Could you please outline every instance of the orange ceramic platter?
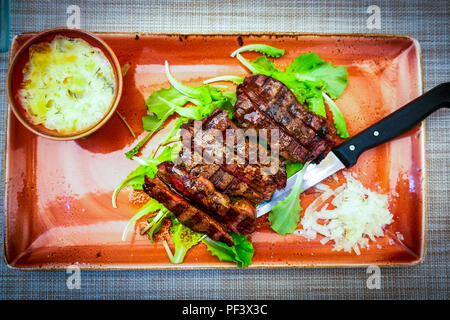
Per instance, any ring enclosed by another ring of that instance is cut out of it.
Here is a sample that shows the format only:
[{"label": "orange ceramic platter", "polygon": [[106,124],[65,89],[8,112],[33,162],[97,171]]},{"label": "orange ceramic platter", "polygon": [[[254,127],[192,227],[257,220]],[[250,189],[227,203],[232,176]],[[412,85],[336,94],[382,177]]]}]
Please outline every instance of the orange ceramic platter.
[{"label": "orange ceramic platter", "polygon": [[[249,72],[229,54],[242,44],[263,43],[286,49],[286,55],[274,60],[277,66],[283,68],[301,53],[313,52],[336,65],[344,65],[349,71],[349,86],[336,102],[342,110],[351,136],[402,106],[422,93],[422,83],[419,45],[414,39],[399,36],[278,34],[280,35],[248,34],[157,35],[153,34],[96,34],[112,48],[122,65],[129,64],[130,68],[124,78],[123,93],[118,109],[139,137],[133,138],[118,116],[114,116],[105,126],[87,138],[74,141],[54,141],[37,136],[25,129],[8,109],[6,132],[7,136],[5,167],[5,259],[10,267],[30,269],[57,269],[77,263],[81,268],[105,269],[232,268],[235,264],[219,261],[207,251],[205,245],[200,244],[189,251],[183,264],[171,265],[161,242],[150,243],[147,237],[131,230],[126,241],[121,241],[121,235],[125,225],[139,207],[129,202],[129,192],[123,189],[118,198],[118,209],[112,208],[111,199],[113,189],[139,164],[123,156],[144,134],[140,118],[146,114],[145,99],[154,91],[169,85],[164,72],[164,61],[167,60],[176,79],[188,85],[199,85],[203,80],[220,75],[246,76]],[[362,250],[360,254],[332,251],[332,244],[321,245],[319,240],[309,241],[296,235],[279,235],[271,231],[266,216],[260,218],[258,230],[249,237],[256,249],[251,268],[388,265],[410,265],[420,263],[424,256],[426,211],[425,196],[424,128],[422,123],[394,141],[366,152],[352,170],[365,187],[389,195],[390,209],[394,216],[394,223],[387,228],[386,236]],[[25,34],[16,36],[12,44],[12,55],[32,35]],[[304,208],[317,196],[312,189],[301,195],[301,203]],[[163,135],[157,133],[141,152],[145,157]],[[325,182],[334,188],[344,180],[340,172],[337,180],[329,178]],[[245,53],[246,58],[253,59],[257,54]],[[164,130],[170,129],[170,121]]]}]

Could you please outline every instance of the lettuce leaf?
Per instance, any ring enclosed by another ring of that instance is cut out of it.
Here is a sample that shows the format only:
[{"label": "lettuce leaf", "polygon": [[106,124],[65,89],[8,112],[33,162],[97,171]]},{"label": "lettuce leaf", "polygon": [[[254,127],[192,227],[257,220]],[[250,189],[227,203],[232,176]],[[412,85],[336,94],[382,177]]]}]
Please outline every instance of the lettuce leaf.
[{"label": "lettuce leaf", "polygon": [[286,160],[285,162],[286,174],[288,179],[290,177],[299,171],[303,168],[303,164],[298,162],[294,162],[290,160]]},{"label": "lettuce leaf", "polygon": [[145,216],[153,212],[155,212],[159,210],[167,212],[169,211],[161,204],[157,201],[153,199],[150,199],[133,217],[129,220],[122,234],[122,241],[125,241],[126,239],[127,234],[136,221]]},{"label": "lettuce leaf", "polygon": [[135,159],[144,164],[139,166],[126,177],[115,189],[112,196],[112,204],[114,208],[117,208],[116,200],[118,194],[124,187],[128,186],[132,186],[136,190],[142,190],[142,186],[144,183],[145,175],[153,179],[157,171],[157,166],[161,163],[167,161],[173,161],[176,155],[179,151],[180,145],[175,145],[167,146],[156,158],[144,159]]},{"label": "lettuce leaf", "polygon": [[[170,72],[168,64],[166,60],[165,65],[166,75],[169,81],[172,86],[168,89],[164,88],[154,92],[146,99],[146,106],[148,110],[148,115],[142,118],[142,122],[144,130],[149,132],[138,144],[126,153],[127,158],[131,158],[139,152],[139,151],[151,137],[154,133],[160,130],[168,117],[176,113],[183,118],[184,123],[189,119],[198,120],[203,119],[217,108],[221,108],[227,111],[231,120],[236,99],[235,93],[231,92],[222,92],[211,85],[205,84],[195,87],[187,86],[176,80]],[[171,133],[162,141],[166,142],[176,135],[176,130],[171,130]],[[181,125],[178,121],[177,125]]]},{"label": "lettuce leaf", "polygon": [[230,233],[234,241],[234,245],[231,247],[222,242],[213,240],[208,237],[204,238],[202,241],[207,247],[208,250],[214,255],[218,257],[220,261],[228,261],[235,262],[239,268],[244,268],[248,266],[252,263],[252,259],[254,254],[254,249],[252,244],[248,239],[247,241],[247,236],[242,236],[235,233]]},{"label": "lettuce leaf", "polygon": [[250,44],[252,45],[248,45],[241,47],[233,52],[230,57],[234,57],[238,54],[244,52],[252,51],[254,52],[258,52],[271,57],[280,57],[285,54],[285,50],[284,49],[280,49],[264,44]]},{"label": "lettuce leaf", "polygon": [[306,53],[301,55],[300,55],[286,68],[285,72],[295,74],[296,78],[301,81],[309,80],[310,81],[323,81],[322,91],[328,94],[332,99],[336,99],[340,97],[348,84],[348,73],[346,68],[342,66],[335,67],[331,62],[326,62],[314,53]]},{"label": "lettuce leaf", "polygon": [[340,110],[336,104],[326,93],[322,92],[323,97],[325,101],[329,107],[332,113],[333,117],[333,121],[335,125],[338,135],[343,138],[348,138],[349,136],[346,125],[345,120]]},{"label": "lettuce leaf", "polygon": [[290,193],[284,200],[280,201],[274,206],[269,214],[268,220],[269,220],[271,228],[277,233],[282,234],[292,233],[297,227],[298,221],[299,223],[300,213],[302,209],[300,205],[300,195],[302,191],[301,184],[302,186],[303,176],[307,165],[305,165],[298,175],[295,183]]},{"label": "lettuce leaf", "polygon": [[162,224],[165,219],[166,218],[172,215],[172,214],[169,210],[164,207],[155,215],[155,216],[151,217],[147,220],[148,224],[146,228],[145,227],[145,231],[147,234],[151,243],[154,243],[153,238],[154,234],[155,234],[161,230]]},{"label": "lettuce leaf", "polygon": [[170,229],[170,233],[172,237],[174,244],[174,252],[173,254],[165,239],[163,242],[164,247],[170,259],[171,263],[176,264],[182,263],[186,254],[190,248],[199,243],[199,242],[204,235],[200,233],[193,231],[179,222],[175,217],[172,217],[172,225]]}]

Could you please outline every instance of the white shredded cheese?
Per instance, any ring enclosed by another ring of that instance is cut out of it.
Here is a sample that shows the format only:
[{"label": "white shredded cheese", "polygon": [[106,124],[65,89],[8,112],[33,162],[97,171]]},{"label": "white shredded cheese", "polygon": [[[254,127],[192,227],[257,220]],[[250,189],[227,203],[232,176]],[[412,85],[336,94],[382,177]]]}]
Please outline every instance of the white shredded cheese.
[{"label": "white shredded cheese", "polygon": [[[348,181],[335,190],[321,186],[317,189],[324,192],[317,199],[307,207],[301,222],[303,229],[296,230],[293,234],[312,240],[316,238],[317,233],[325,237],[320,241],[323,245],[330,241],[334,242],[334,250],[338,251],[343,250],[347,252],[355,251],[356,254],[360,255],[360,248],[369,246],[369,240],[376,241],[376,237],[380,237],[384,236],[384,227],[393,222],[393,215],[389,212],[387,195],[376,193],[366,188],[350,174],[343,174]],[[318,210],[331,196],[335,196],[330,203],[336,208],[330,209],[329,204]]]}]

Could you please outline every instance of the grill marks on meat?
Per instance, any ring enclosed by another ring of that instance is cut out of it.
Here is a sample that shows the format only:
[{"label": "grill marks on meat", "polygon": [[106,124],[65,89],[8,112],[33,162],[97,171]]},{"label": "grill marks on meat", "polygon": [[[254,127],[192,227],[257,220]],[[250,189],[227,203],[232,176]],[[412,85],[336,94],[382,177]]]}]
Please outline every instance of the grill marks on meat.
[{"label": "grill marks on meat", "polygon": [[178,167],[172,162],[163,162],[158,167],[158,177],[171,187],[187,199],[199,205],[199,207],[209,213],[212,213],[214,218],[223,223],[232,231],[241,234],[248,234],[254,231],[256,227],[256,209],[248,201],[241,199],[233,203],[227,195],[217,191],[211,181],[202,176],[195,176]]},{"label": "grill marks on meat", "polygon": [[[244,141],[243,145],[236,143],[229,147],[228,151],[238,157],[241,155],[245,156],[242,160],[249,169],[252,175],[256,175],[257,178],[261,175],[258,171],[263,171],[263,177],[261,177],[263,183],[272,183],[272,181],[277,185],[277,189],[285,188],[287,179],[284,165],[281,162],[274,172],[270,167],[270,152],[262,145],[257,142],[257,136],[247,139],[244,134],[244,131],[236,126],[229,118],[228,113],[221,109],[217,109],[202,121],[202,129],[204,130],[213,129],[221,131],[223,140],[226,141],[227,135],[236,141]],[[250,159],[250,155],[255,159]]]},{"label": "grill marks on meat", "polygon": [[245,94],[242,86],[238,86],[237,91],[237,95],[238,99],[235,105],[235,110],[234,114],[239,126],[243,128],[264,129],[268,130],[268,141],[269,145],[273,145],[276,141],[271,141],[271,130],[278,130],[279,134],[279,154],[286,159],[296,162],[304,163],[311,160],[310,152],[293,138],[280,129],[274,121],[266,116],[256,107],[253,104],[246,94]]},{"label": "grill marks on meat", "polygon": [[234,244],[233,238],[221,224],[204,212],[191,204],[182,197],[174,192],[158,177],[151,179],[146,177],[143,187],[144,191],[151,197],[160,202],[177,217],[180,222],[195,231],[205,233],[214,240],[223,242],[230,246]]},{"label": "grill marks on meat", "polygon": [[[236,159],[236,154],[237,150],[233,149],[229,150],[225,145],[222,149],[218,148],[214,148],[216,152],[222,152],[223,163],[219,164],[220,168],[234,177],[247,184],[253,189],[262,194],[264,200],[269,200],[272,196],[276,189],[282,189],[286,184],[286,175],[283,167],[273,175],[268,171],[270,167],[265,167],[260,164],[252,164],[248,163],[248,153],[244,152],[245,157]],[[222,135],[222,142],[226,141],[226,129],[234,129],[233,132],[238,132],[239,129],[229,120],[227,113],[222,110],[218,109],[202,121],[202,137],[198,136],[194,137],[195,134],[200,135],[200,132],[196,133],[194,129],[194,122],[192,121],[182,125],[182,143],[191,142],[191,146],[185,144],[183,149],[190,148],[191,155],[195,155],[194,142],[201,142],[204,150],[209,150],[211,145],[216,146],[216,138],[210,134],[206,134],[208,129],[218,130]],[[214,163],[214,159],[204,151],[203,156],[204,160],[210,165]],[[236,163],[231,164],[227,163],[226,158],[227,154],[233,156]],[[181,161],[185,163],[189,166],[189,156],[181,154]],[[250,147],[250,143],[247,141],[244,146],[247,151]]]},{"label": "grill marks on meat", "polygon": [[282,88],[286,88],[284,85],[272,78],[267,77],[265,82],[260,87],[256,82],[248,81],[247,84],[248,91],[245,91],[247,95],[254,104],[259,106],[260,110],[273,120],[281,129],[286,131],[286,133],[296,138],[298,142],[312,153],[312,157],[315,158],[327,149],[328,143],[318,134],[315,131],[304,124],[300,117],[293,115],[288,111],[288,107],[285,102],[284,97],[288,92],[283,92]]},{"label": "grill marks on meat", "polygon": [[[235,115],[240,125],[261,127],[265,125],[265,122],[269,122],[272,127],[280,129],[280,154],[287,159],[304,163],[309,160],[314,160],[319,161],[336,145],[336,134],[335,130],[329,123],[326,118],[314,114],[306,110],[297,100],[293,94],[284,84],[273,78],[263,75],[253,75],[246,78],[243,84],[237,88],[237,99]],[[290,143],[296,143],[302,147],[296,146],[296,149],[303,151],[295,153],[290,150]]]},{"label": "grill marks on meat", "polygon": [[[228,230],[242,234],[249,234],[256,229],[256,210],[251,203],[258,204],[271,198],[274,191],[285,187],[287,177],[283,166],[276,172],[266,172],[267,167],[262,160],[261,147],[251,139],[237,139],[240,131],[223,110],[217,109],[202,121],[202,130],[215,129],[222,138],[219,144],[218,138],[210,134],[194,137],[195,131],[193,120],[182,125],[182,141],[186,144],[180,154],[181,164],[175,165],[172,161],[159,164],[156,177],[152,179],[146,177],[143,189],[151,197],[160,202],[177,217],[180,222],[195,231],[205,233],[214,240],[223,242],[230,246],[235,244]],[[314,114],[306,110],[297,100],[291,91],[279,81],[263,75],[254,75],[246,78],[237,89],[237,101],[235,107],[235,117],[242,129],[264,129],[268,131],[268,145],[279,144],[280,155],[289,160],[304,163],[310,160],[320,161],[336,145],[336,131],[326,118]],[[223,163],[214,163],[214,155],[203,152],[203,163],[199,164],[191,161],[191,154],[195,157],[194,142],[201,142],[203,151],[213,144],[217,155],[222,155]],[[243,146],[235,143],[231,146],[225,145],[228,129],[232,129],[236,133],[235,140],[244,141]],[[249,150],[257,150],[258,162],[254,165],[249,159]],[[271,141],[271,130],[277,130],[280,141]],[[246,198],[232,202],[229,196]],[[227,157],[231,154],[235,163],[229,164]],[[182,153],[185,149],[190,150],[190,154]],[[270,158],[266,149],[265,160]]]},{"label": "grill marks on meat", "polygon": [[197,176],[202,176],[210,180],[217,189],[222,192],[229,196],[234,197],[242,197],[248,200],[255,205],[263,202],[264,200],[263,195],[250,187],[247,183],[243,182],[226,171],[222,169],[219,165],[215,164],[200,164],[195,166],[188,170],[192,175]]}]

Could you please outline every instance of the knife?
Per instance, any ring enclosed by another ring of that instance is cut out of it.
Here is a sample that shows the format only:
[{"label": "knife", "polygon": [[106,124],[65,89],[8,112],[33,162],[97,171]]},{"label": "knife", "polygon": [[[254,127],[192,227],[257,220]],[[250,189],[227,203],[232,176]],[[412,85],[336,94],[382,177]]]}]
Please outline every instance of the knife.
[{"label": "knife", "polygon": [[[450,108],[450,82],[441,84],[415,99],[396,111],[354,136],[344,142],[330,151],[328,155],[318,164],[311,164],[306,167],[303,178],[302,187],[302,191],[304,191],[337,172],[345,168],[350,168],[355,164],[362,153],[367,150],[389,141],[401,135],[419,123],[432,113],[437,110],[443,107]],[[287,179],[286,187],[284,189],[275,191],[271,199],[257,206],[257,218],[271,211],[272,207],[287,197],[291,191],[300,172],[298,172]]]}]

